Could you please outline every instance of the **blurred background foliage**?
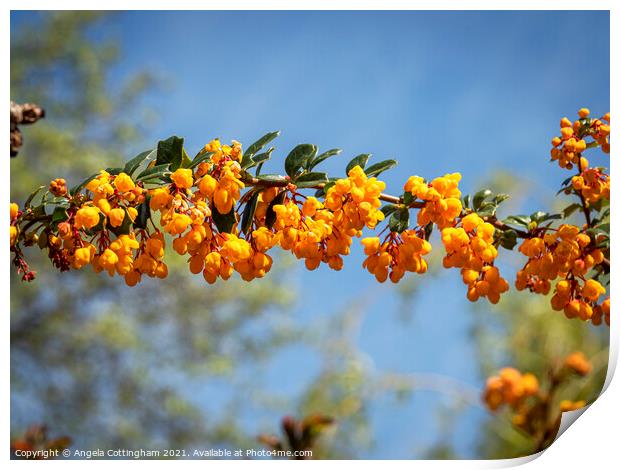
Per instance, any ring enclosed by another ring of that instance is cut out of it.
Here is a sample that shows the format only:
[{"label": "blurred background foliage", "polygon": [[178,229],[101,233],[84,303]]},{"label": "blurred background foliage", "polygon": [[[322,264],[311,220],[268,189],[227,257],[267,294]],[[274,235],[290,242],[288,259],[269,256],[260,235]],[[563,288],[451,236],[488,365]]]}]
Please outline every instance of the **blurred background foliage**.
[{"label": "blurred background foliage", "polygon": [[[166,448],[257,447],[258,432],[277,433],[280,418],[287,413],[302,417],[316,412],[335,418],[338,425],[327,430],[315,450],[316,458],[353,458],[366,455],[368,449],[385,444],[372,425],[371,404],[380,397],[392,397],[397,406],[410,400],[423,389],[446,397],[436,409],[436,422],[442,436],[433,446],[420,448],[411,437],[411,456],[421,458],[461,458],[454,445],[454,422],[470,407],[480,407],[480,389],[447,377],[430,374],[405,374],[375,370],[372,360],[355,347],[366,310],[366,297],[354,294],[348,307],[305,325],[290,314],[296,301],[294,270],[286,255],[268,278],[248,283],[236,280],[209,287],[189,274],[179,259],[166,259],[171,268],[166,282],[147,280],[131,290],[121,282],[88,272],[58,274],[37,249],[28,253],[39,276],[34,283],[23,283],[11,273],[11,434],[20,435],[31,423],[47,423],[52,433],[70,435],[76,448]],[[148,147],[143,131],[159,116],[143,102],[145,92],[164,85],[168,77],[157,77],[147,71],[109,83],[109,76],[122,49],[104,34],[114,15],[86,12],[57,12],[38,15],[11,35],[11,98],[20,102],[35,102],[46,109],[46,118],[25,130],[25,145],[17,158],[11,160],[11,199],[22,203],[31,190],[61,174],[70,182],[129,158],[126,148]],[[496,308],[475,308],[461,313],[474,316],[471,341],[475,343],[481,381],[507,364],[543,376],[548,366],[569,352],[579,348],[594,360],[595,374],[572,385],[571,398],[595,399],[604,381],[607,361],[608,330],[569,320],[549,309],[546,298],[510,293]],[[467,457],[510,457],[530,453],[532,442],[512,428],[507,415],[486,415],[482,428],[470,431],[478,435],[477,446]],[[398,321],[410,321],[416,297],[424,284],[411,276],[399,285]],[[525,193],[527,189],[514,175],[496,174],[488,184],[498,192]],[[304,377],[304,356],[314,354],[320,358],[318,373]],[[297,382],[301,386],[276,388],[271,383],[275,366],[281,382]],[[515,271],[516,258],[507,255],[507,269]],[[278,369],[282,355],[296,358]],[[434,266],[440,265],[440,250],[434,251]],[[510,202],[513,209],[523,202],[517,197]],[[433,282],[431,271],[423,282]]]}]

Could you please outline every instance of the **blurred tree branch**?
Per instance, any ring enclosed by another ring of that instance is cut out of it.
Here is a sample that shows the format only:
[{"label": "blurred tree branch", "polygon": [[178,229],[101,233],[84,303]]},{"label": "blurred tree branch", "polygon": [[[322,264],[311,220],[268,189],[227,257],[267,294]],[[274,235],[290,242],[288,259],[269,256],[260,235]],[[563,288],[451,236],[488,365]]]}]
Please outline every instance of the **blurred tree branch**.
[{"label": "blurred tree branch", "polygon": [[10,106],[10,120],[11,124],[10,131],[10,153],[11,157],[16,157],[23,143],[23,139],[21,131],[18,126],[22,124],[33,124],[45,117],[45,110],[38,105],[33,103],[29,103],[19,104],[11,101]]}]

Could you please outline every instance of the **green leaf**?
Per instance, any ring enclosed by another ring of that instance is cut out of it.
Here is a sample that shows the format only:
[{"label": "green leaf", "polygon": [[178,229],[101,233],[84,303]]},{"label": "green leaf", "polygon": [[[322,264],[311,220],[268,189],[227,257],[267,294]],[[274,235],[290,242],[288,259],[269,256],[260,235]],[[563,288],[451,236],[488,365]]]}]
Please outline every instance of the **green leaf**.
[{"label": "green leaf", "polygon": [[596,226],[595,228],[603,231],[603,233],[609,234],[610,230],[610,223],[604,223]]},{"label": "green leaf", "polygon": [[265,152],[263,152],[252,157],[249,161],[245,163],[245,166],[241,165],[243,169],[248,169],[258,164],[261,164],[270,159],[272,153],[276,148],[272,147]]},{"label": "green leaf", "polygon": [[167,139],[159,141],[157,147],[156,165],[168,164],[172,172],[179,168],[183,160],[183,147],[184,139],[177,136],[172,136]]},{"label": "green leaf", "polygon": [[241,231],[247,235],[252,226],[253,221],[258,202],[258,199],[260,192],[258,191],[254,193],[246,204],[242,216],[241,227]]},{"label": "green leaf", "polygon": [[266,214],[266,218],[265,223],[268,228],[271,229],[276,220],[276,215],[273,209],[274,205],[282,204],[286,196],[286,191],[282,191],[271,201],[267,209]]},{"label": "green leaf", "polygon": [[146,200],[141,204],[137,207],[138,213],[135,221],[134,222],[134,227],[142,229],[146,229],[147,222],[151,215],[150,210],[150,206],[149,202],[150,200],[150,196],[147,196]]},{"label": "green leaf", "polygon": [[497,206],[506,200],[510,199],[510,195],[501,193],[502,194],[497,194],[493,199],[494,202],[496,206]]},{"label": "green leaf", "polygon": [[402,196],[403,203],[405,206],[409,206],[414,202],[415,202],[416,197],[412,194],[409,192],[404,192]]},{"label": "green leaf", "polygon": [[31,204],[31,203],[34,199],[42,190],[46,189],[46,186],[40,186],[31,193],[28,197],[24,203],[24,208],[29,208]]},{"label": "green leaf", "polygon": [[575,211],[579,210],[583,209],[582,208],[581,204],[577,203],[573,203],[563,209],[563,217],[566,218],[570,217]]},{"label": "green leaf", "polygon": [[394,232],[401,233],[408,228],[409,222],[409,210],[405,208],[400,208],[392,213],[388,223],[390,231]]},{"label": "green leaf", "polygon": [[214,153],[212,152],[206,152],[204,153],[200,153],[194,158],[189,166],[191,169],[195,168],[203,162],[210,160],[210,159]]},{"label": "green leaf", "polygon": [[393,213],[395,211],[400,209],[400,206],[395,204],[387,204],[383,206],[380,209],[386,217]]},{"label": "green leaf", "polygon": [[129,233],[133,222],[132,222],[130,217],[126,210],[125,211],[125,216],[124,216],[122,224],[118,227],[109,227],[109,230],[113,232],[114,234],[118,236]]},{"label": "green leaf", "polygon": [[497,207],[495,203],[491,202],[486,202],[482,204],[481,204],[476,212],[479,216],[484,217],[489,217],[495,215],[495,214]]},{"label": "green leaf", "polygon": [[215,224],[218,229],[220,233],[231,233],[233,228],[237,222],[236,213],[233,207],[227,214],[221,214],[214,205],[211,209],[212,209],[212,217]]},{"label": "green leaf", "polygon": [[170,174],[170,172],[168,169],[168,164],[164,164],[160,165],[156,165],[150,168],[148,168],[143,171],[136,177],[136,181],[144,181],[162,177],[162,176]]},{"label": "green leaf", "polygon": [[311,181],[324,182],[328,180],[328,176],[327,173],[321,172],[309,172],[307,173],[303,173],[295,179],[295,182],[306,182]]},{"label": "green leaf", "polygon": [[280,131],[275,131],[266,134],[249,146],[243,154],[241,165],[243,168],[245,159],[250,159],[266,145],[280,135]]},{"label": "green leaf", "polygon": [[69,192],[72,195],[76,194],[82,190],[89,182],[98,177],[100,173],[95,173],[90,176],[83,181],[79,184],[73,187]]},{"label": "green leaf", "polygon": [[546,221],[551,220],[557,220],[562,219],[563,216],[560,214],[550,214],[546,212],[542,211],[536,211],[530,215],[531,220],[539,224]]},{"label": "green leaf", "polygon": [[509,229],[502,232],[500,238],[500,242],[501,246],[509,250],[511,250],[516,246],[517,242],[517,233],[513,230]]},{"label": "green leaf", "polygon": [[51,222],[53,227],[55,228],[57,227],[59,223],[66,221],[69,217],[65,207],[56,207],[53,212],[52,214],[52,218]]},{"label": "green leaf", "polygon": [[315,156],[318,149],[314,144],[299,144],[289,153],[285,160],[285,171],[291,178],[295,177],[297,173],[301,168],[305,168],[309,160]]},{"label": "green leaf", "polygon": [[334,148],[322,153],[314,158],[313,158],[308,167],[310,169],[312,169],[325,160],[333,156],[339,155],[342,151],[342,150],[338,148]]},{"label": "green leaf", "polygon": [[482,203],[485,199],[493,194],[491,190],[489,189],[482,189],[474,194],[473,199],[473,209],[477,212],[480,207]]},{"label": "green leaf", "polygon": [[142,163],[151,159],[156,156],[156,152],[152,149],[142,152],[132,159],[127,162],[125,166],[123,171],[127,174],[131,176],[138,168]]},{"label": "green leaf", "polygon": [[510,216],[502,221],[506,224],[513,224],[520,225],[526,227],[530,225],[531,219],[529,216],[523,215],[517,215],[515,216]]},{"label": "green leaf", "polygon": [[281,175],[277,174],[263,174],[255,177],[260,181],[269,182],[287,183],[287,178]]},{"label": "green leaf", "polygon": [[463,206],[468,209],[471,207],[471,196],[468,194],[464,196],[463,201]]},{"label": "green leaf", "polygon": [[366,175],[370,178],[370,177],[377,176],[381,173],[390,169],[397,165],[397,160],[385,160],[370,166],[365,170]]},{"label": "green leaf", "polygon": [[117,175],[123,172],[124,170],[124,168],[118,167],[110,167],[105,169],[105,171],[111,175]]},{"label": "green leaf", "polygon": [[253,159],[254,163],[261,164],[270,159],[272,153],[275,149],[276,148],[272,147],[265,152],[263,152],[254,156]]},{"label": "green leaf", "polygon": [[364,169],[368,161],[371,156],[371,154],[360,154],[352,159],[347,165],[345,170],[347,175],[348,175],[351,169],[358,165],[363,169]]},{"label": "green leaf", "polygon": [[335,185],[335,180],[329,180],[324,186],[316,191],[314,196],[317,198],[325,196],[329,189]]},{"label": "green leaf", "polygon": [[182,150],[182,157],[181,162],[179,166],[179,168],[192,168],[192,161],[186,151],[184,147]]},{"label": "green leaf", "polygon": [[424,227],[425,237],[426,240],[429,240],[431,235],[433,231],[434,224],[433,223],[429,223]]}]

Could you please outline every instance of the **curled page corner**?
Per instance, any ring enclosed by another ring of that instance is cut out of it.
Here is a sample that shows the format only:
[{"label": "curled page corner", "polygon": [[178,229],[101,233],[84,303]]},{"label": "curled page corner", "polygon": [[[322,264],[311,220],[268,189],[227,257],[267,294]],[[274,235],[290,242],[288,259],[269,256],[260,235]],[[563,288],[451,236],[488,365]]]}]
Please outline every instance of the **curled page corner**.
[{"label": "curled page corner", "polygon": [[587,405],[574,411],[562,412],[560,424],[558,431],[555,437],[553,442],[554,442],[587,410],[591,405]]}]

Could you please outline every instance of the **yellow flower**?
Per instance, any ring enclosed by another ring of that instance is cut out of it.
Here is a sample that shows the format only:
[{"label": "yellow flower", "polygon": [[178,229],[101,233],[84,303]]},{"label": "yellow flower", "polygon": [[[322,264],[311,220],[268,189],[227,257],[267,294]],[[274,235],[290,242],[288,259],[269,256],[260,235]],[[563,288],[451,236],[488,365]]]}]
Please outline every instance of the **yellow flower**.
[{"label": "yellow flower", "polygon": [[12,222],[17,216],[19,211],[19,206],[15,203],[11,203],[10,206],[10,218]]},{"label": "yellow flower", "polygon": [[113,183],[117,190],[121,192],[125,192],[130,191],[135,188],[135,184],[129,175],[123,172],[122,172],[116,176]]},{"label": "yellow flower", "polygon": [[89,229],[95,226],[99,223],[100,217],[99,213],[99,209],[93,206],[84,206],[78,210],[75,216],[75,225],[78,229],[82,228]]},{"label": "yellow flower", "polygon": [[193,183],[193,174],[191,169],[179,168],[170,176],[172,180],[178,188],[183,189],[188,189],[192,187]]},{"label": "yellow flower", "polygon": [[114,227],[118,227],[122,225],[125,215],[125,211],[121,208],[114,208],[116,209],[111,209],[108,214],[108,218],[111,226]]}]

